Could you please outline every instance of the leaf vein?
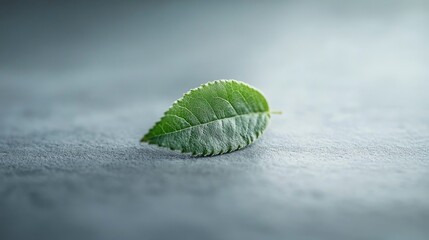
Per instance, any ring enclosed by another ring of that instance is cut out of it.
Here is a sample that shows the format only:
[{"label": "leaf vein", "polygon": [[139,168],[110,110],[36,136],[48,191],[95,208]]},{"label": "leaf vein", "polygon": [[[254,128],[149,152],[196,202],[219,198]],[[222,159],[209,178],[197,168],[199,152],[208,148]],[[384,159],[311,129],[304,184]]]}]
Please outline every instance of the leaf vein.
[{"label": "leaf vein", "polygon": [[184,118],[179,116],[175,114],[164,114],[167,116],[172,116],[176,117],[180,119],[182,119],[186,122],[191,126],[193,126],[191,123]]},{"label": "leaf vein", "polygon": [[213,98],[217,98],[222,100],[228,103],[233,109],[238,116],[238,113],[234,106],[227,100],[219,96],[217,96]]},{"label": "leaf vein", "polygon": [[167,135],[168,135],[179,132],[189,129],[193,129],[195,127],[200,127],[204,125],[207,125],[214,122],[219,121],[235,118],[244,116],[249,115],[257,115],[264,114],[264,113],[268,114],[268,112],[264,111],[262,112],[255,112],[238,115],[237,115],[230,117],[213,120],[208,122],[197,125],[195,125],[181,129],[171,132],[166,133],[161,135],[156,135],[152,137],[152,139],[155,138],[161,137]]},{"label": "leaf vein", "polygon": [[201,123],[201,122],[198,118],[191,110],[184,106],[179,105],[178,101],[177,103],[176,103],[178,107],[185,109],[191,113],[197,120],[199,123],[200,125]]}]

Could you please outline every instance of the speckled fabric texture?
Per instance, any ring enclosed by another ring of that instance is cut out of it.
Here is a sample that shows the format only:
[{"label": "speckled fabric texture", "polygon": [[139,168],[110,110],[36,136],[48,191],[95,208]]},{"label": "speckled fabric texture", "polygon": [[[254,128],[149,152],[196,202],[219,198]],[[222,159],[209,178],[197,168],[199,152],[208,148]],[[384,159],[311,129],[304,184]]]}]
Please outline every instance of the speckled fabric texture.
[{"label": "speckled fabric texture", "polygon": [[[1,15],[0,75],[0,240],[33,239],[209,239],[235,240],[320,239],[333,240],[374,239],[427,240],[429,235],[429,60],[429,6],[420,1],[373,1],[343,4],[339,1],[297,3],[280,1],[270,3],[138,3],[128,4],[62,3],[7,6]],[[249,147],[233,153],[214,157],[198,158],[139,143],[141,137],[184,92],[203,83],[220,78],[235,78],[259,88],[269,100],[272,109],[283,111],[283,115],[274,115],[264,135]]]}]

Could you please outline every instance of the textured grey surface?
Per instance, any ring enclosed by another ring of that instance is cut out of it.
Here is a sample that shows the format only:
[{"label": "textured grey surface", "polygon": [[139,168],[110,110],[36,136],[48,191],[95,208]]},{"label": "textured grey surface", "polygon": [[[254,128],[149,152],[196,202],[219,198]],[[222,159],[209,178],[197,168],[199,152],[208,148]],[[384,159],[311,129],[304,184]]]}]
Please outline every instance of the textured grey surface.
[{"label": "textured grey surface", "polygon": [[[15,5],[1,8],[0,84],[0,239],[339,239],[429,239],[429,85],[429,9],[426,3],[418,1],[371,1],[346,4],[340,1],[302,3],[284,2],[235,4],[229,3],[96,4],[78,3]],[[235,78],[256,86],[265,93],[273,109],[285,111],[283,115],[274,116],[268,130],[256,143],[241,151],[211,158],[194,158],[138,143],[139,139],[174,101],[189,89],[218,78]]]}]

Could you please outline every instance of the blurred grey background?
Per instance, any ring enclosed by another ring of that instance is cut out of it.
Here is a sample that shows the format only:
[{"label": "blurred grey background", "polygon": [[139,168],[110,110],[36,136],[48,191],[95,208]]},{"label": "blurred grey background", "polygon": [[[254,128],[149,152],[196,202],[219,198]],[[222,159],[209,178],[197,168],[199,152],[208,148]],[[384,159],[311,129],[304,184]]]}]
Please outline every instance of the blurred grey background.
[{"label": "blurred grey background", "polygon": [[[264,239],[429,239],[429,5],[428,1],[330,1],[36,1],[5,1],[0,6],[0,239],[14,239]],[[223,78],[233,78],[252,84],[265,94],[274,110],[282,110],[284,115],[274,116],[267,131],[256,143],[241,151],[211,158],[194,158],[139,143],[140,138],[173,102],[185,92],[206,82]]]}]

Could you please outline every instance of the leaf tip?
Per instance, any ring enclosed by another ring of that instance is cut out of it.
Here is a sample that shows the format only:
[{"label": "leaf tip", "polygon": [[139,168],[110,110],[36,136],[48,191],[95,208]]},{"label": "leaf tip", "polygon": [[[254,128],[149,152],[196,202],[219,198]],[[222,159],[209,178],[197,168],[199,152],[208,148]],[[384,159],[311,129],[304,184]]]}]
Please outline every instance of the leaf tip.
[{"label": "leaf tip", "polygon": [[146,135],[145,135],[140,139],[140,143],[147,142],[149,142],[149,137],[147,133]]}]

